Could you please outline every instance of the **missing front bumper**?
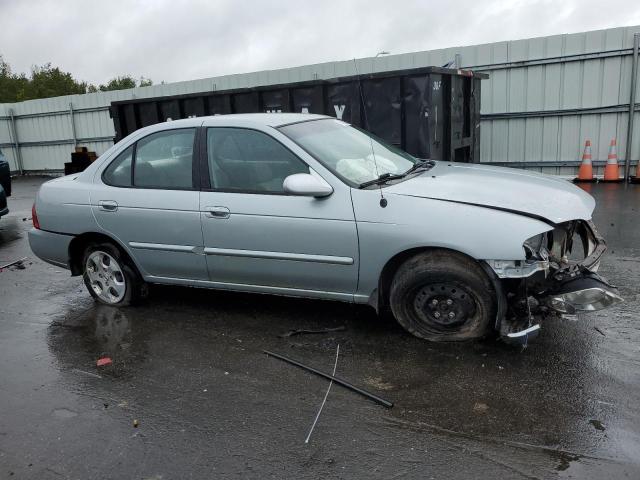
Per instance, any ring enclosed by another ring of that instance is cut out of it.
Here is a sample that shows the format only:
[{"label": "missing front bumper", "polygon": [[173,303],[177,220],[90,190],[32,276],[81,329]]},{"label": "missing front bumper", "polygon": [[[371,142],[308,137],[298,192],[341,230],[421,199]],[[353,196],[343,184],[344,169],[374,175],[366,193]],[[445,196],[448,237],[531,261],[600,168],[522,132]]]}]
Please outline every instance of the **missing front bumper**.
[{"label": "missing front bumper", "polygon": [[540,325],[547,317],[562,314],[570,314],[602,310],[623,301],[616,288],[596,273],[607,245],[591,221],[576,220],[559,226],[552,231],[546,233],[539,252],[533,251],[526,261],[519,264],[508,265],[503,262],[487,262],[501,282],[501,287],[505,291],[506,313],[496,324],[502,338],[507,342],[526,345],[528,341],[538,333]]},{"label": "missing front bumper", "polygon": [[[623,301],[622,297],[618,294],[617,289],[596,273],[603,255],[606,250],[606,243],[595,227],[592,221],[582,221],[575,223],[571,231],[579,236],[581,241],[585,258],[576,264],[564,266],[553,273],[549,287],[546,293],[546,304],[554,310],[561,313],[572,314],[579,312],[588,312],[601,310]],[[567,246],[570,252],[574,242],[572,238]],[[566,251],[562,250],[562,256],[566,255]]]}]

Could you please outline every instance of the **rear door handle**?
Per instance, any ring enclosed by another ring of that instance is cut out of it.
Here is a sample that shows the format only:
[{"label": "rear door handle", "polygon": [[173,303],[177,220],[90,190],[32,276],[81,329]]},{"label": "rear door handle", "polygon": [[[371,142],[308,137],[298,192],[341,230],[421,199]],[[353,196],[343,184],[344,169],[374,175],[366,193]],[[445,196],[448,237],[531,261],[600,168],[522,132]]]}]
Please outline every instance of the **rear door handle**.
[{"label": "rear door handle", "polygon": [[230,211],[227,207],[217,206],[204,207],[205,214],[208,218],[225,219],[230,217]]},{"label": "rear door handle", "polygon": [[102,200],[104,201],[98,201],[98,206],[99,210],[103,211],[114,212],[118,210],[118,206],[117,202],[113,201]]}]

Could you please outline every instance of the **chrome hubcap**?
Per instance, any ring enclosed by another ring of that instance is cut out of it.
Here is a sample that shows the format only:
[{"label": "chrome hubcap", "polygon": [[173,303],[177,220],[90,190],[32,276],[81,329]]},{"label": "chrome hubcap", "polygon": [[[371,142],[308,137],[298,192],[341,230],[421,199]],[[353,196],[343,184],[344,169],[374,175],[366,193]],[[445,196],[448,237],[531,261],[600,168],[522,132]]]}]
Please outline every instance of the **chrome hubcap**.
[{"label": "chrome hubcap", "polygon": [[120,265],[112,256],[105,252],[101,251],[94,251],[87,259],[85,267],[85,274],[89,280],[90,286],[98,297],[105,302],[114,304],[120,301],[124,297],[126,290],[126,283],[125,276]]}]

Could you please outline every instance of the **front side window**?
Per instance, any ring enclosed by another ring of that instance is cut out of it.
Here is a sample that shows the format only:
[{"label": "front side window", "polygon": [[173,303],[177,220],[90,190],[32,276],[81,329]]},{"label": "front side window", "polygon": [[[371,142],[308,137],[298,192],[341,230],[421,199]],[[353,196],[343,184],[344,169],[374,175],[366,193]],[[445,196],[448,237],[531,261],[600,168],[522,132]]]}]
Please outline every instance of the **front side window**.
[{"label": "front side window", "polygon": [[417,159],[398,148],[388,144],[374,135],[340,121],[327,119],[297,123],[281,127],[281,131],[350,185],[355,186],[374,179],[383,174],[402,174],[418,161]]},{"label": "front side window", "polygon": [[262,132],[247,129],[222,127],[207,129],[207,151],[210,179],[212,188],[222,190],[262,193],[283,193],[283,181],[287,176],[298,173],[310,173],[307,165],[295,155],[272,137]]},{"label": "front side window", "polygon": [[178,129],[163,131],[147,136],[137,142],[135,154],[133,182],[134,186],[139,187],[173,189],[193,189],[193,149],[195,133],[195,129]]}]

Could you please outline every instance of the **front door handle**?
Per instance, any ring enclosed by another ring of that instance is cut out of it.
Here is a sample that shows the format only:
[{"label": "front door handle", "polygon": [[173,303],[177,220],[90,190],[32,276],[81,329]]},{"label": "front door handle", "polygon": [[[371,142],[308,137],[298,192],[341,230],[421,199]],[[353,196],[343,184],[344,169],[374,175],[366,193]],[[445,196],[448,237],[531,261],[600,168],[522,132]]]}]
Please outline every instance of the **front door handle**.
[{"label": "front door handle", "polygon": [[98,201],[98,207],[100,211],[114,212],[118,210],[118,206],[117,202],[113,201],[102,200],[104,201]]},{"label": "front door handle", "polygon": [[225,219],[230,217],[230,211],[227,207],[217,206],[204,207],[205,214],[208,218]]}]

